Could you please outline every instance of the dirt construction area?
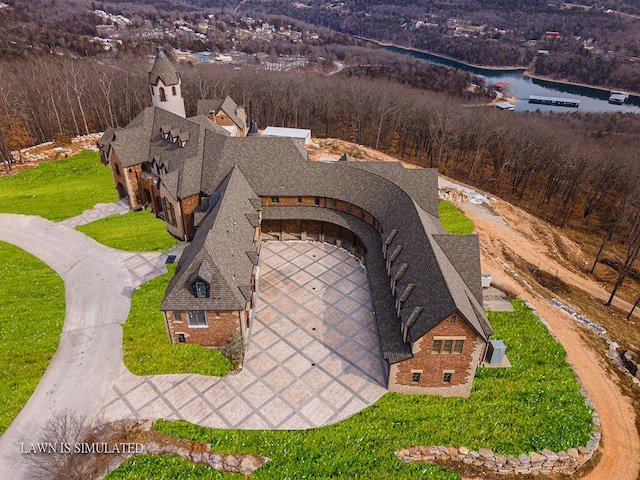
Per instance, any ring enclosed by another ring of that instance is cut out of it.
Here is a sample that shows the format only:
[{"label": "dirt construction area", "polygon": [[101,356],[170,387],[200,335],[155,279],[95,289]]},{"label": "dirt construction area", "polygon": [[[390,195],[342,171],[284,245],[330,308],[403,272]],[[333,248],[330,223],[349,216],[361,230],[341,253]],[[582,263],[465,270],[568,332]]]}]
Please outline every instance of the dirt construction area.
[{"label": "dirt construction area", "polygon": [[[505,264],[518,271],[516,263],[522,260],[541,269],[551,272],[565,284],[584,290],[596,302],[603,302],[609,297],[602,286],[584,276],[565,260],[572,255],[573,263],[586,262],[579,247],[561,234],[558,230],[505,202],[494,199],[489,205],[466,202],[455,202],[456,206],[474,222],[476,232],[480,235],[482,272],[491,274],[494,283],[532,304],[549,324],[567,352],[568,358],[587,389],[600,416],[602,437],[600,462],[583,478],[590,480],[636,480],[640,474],[640,442],[636,425],[636,415],[631,398],[623,394],[617,377],[605,360],[604,347],[599,349],[586,339],[590,334],[567,314],[551,305],[548,299],[528,284],[516,278],[505,268]],[[567,304],[571,304],[571,299],[565,299],[553,291],[555,297]],[[627,308],[626,303],[617,299],[621,308]]]}]

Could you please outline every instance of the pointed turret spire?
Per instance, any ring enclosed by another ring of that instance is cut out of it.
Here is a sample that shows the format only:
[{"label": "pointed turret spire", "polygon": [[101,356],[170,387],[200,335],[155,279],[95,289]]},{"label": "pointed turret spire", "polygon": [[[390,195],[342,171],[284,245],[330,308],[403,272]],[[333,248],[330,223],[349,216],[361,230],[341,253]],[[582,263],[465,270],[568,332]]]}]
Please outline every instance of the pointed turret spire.
[{"label": "pointed turret spire", "polygon": [[182,117],[186,117],[184,103],[181,93],[181,81],[173,66],[167,57],[162,46],[158,46],[155,60],[152,68],[149,74],[148,80],[151,91],[153,105],[159,108],[166,110]]},{"label": "pointed turret spire", "polygon": [[247,136],[256,136],[260,135],[255,121],[252,117],[250,123],[250,127],[248,131]]}]

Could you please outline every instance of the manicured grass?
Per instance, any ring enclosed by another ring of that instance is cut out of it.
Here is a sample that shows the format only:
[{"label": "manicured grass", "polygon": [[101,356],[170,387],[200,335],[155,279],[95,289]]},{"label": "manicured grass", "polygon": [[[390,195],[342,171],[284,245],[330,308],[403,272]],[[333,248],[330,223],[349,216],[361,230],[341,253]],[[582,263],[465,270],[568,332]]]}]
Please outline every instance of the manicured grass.
[{"label": "manicured grass", "polygon": [[445,230],[454,235],[468,235],[473,233],[474,227],[473,222],[463,214],[449,201],[440,201],[438,207],[439,218]]},{"label": "manicured grass", "polygon": [[37,258],[22,250],[6,243],[0,242],[0,429],[0,434],[5,431],[27,401],[35,389],[57,348],[65,314],[65,293],[63,281],[55,272]]},{"label": "manicured grass", "polygon": [[59,221],[81,214],[84,210],[92,208],[96,203],[108,203],[118,200],[109,168],[101,164],[98,152],[84,151],[67,159],[42,164],[34,169],[21,172],[9,177],[0,178],[0,212],[33,215],[39,215],[50,220]]},{"label": "manicured grass", "polygon": [[168,233],[164,221],[155,217],[151,209],[139,212],[131,211],[122,215],[116,215],[102,219],[75,228],[103,245],[117,249],[131,251],[164,251],[181,242]]},{"label": "manicured grass", "polygon": [[199,464],[194,464],[184,459],[176,457],[142,456],[144,457],[135,457],[129,460],[107,477],[111,480],[129,480],[138,479],[142,480],[157,479],[183,480],[194,479],[202,480],[223,479],[237,480],[246,479],[245,475],[217,471],[205,465]]},{"label": "manicured grass", "polygon": [[[593,429],[590,409],[586,407],[573,373],[565,359],[565,351],[525,305],[516,300],[514,313],[497,313],[489,315],[497,337],[505,342],[508,356],[513,366],[509,369],[479,369],[469,399],[416,396],[388,393],[375,404],[349,419],[334,425],[305,431],[252,431],[207,429],[182,421],[158,421],[156,427],[161,433],[210,443],[214,451],[228,453],[253,453],[267,456],[273,460],[253,474],[256,479],[313,478],[355,478],[370,479],[427,478],[448,479],[459,478],[457,473],[422,464],[402,464],[392,453],[407,445],[462,445],[472,449],[487,447],[498,453],[516,455],[546,448],[556,451],[586,444]],[[173,460],[164,457],[156,459],[138,459],[129,461],[108,478],[120,478],[143,479],[151,475],[158,478],[173,467]],[[194,475],[180,478],[199,478]]]},{"label": "manicured grass", "polygon": [[230,362],[217,350],[207,350],[196,344],[169,344],[163,316],[159,307],[165,291],[175,271],[175,265],[168,265],[168,273],[146,283],[133,293],[131,310],[126,323],[123,328],[124,363],[134,375],[145,375],[191,373],[214,376],[225,376],[230,370]]}]

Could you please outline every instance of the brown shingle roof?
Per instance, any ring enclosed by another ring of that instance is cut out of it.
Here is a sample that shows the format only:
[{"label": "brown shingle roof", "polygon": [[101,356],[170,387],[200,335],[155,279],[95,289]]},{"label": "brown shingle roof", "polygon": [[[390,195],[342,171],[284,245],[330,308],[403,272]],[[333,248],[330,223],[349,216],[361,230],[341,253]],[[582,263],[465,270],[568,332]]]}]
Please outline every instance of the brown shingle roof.
[{"label": "brown shingle roof", "polygon": [[163,83],[168,86],[173,85],[177,85],[180,81],[179,77],[171,63],[164,53],[162,47],[158,47],[158,51],[152,68],[148,77],[148,83],[151,85],[157,85],[158,80],[162,80]]}]

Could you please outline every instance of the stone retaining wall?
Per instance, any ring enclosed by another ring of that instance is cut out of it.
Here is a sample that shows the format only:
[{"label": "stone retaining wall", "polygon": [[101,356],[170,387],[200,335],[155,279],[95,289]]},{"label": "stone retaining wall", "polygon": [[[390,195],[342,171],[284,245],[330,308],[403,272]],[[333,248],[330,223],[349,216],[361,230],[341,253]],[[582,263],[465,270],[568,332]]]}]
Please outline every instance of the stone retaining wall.
[{"label": "stone retaining wall", "polygon": [[555,473],[570,474],[589,460],[599,445],[600,433],[595,432],[585,447],[571,448],[566,451],[554,452],[546,449],[539,452],[531,452],[527,454],[520,454],[517,458],[512,455],[507,456],[496,454],[490,449],[482,448],[475,452],[463,447],[426,446],[406,447],[395,452],[396,456],[404,462],[423,462],[436,464],[449,461],[459,462],[463,464],[486,468],[498,474],[550,474]]}]

